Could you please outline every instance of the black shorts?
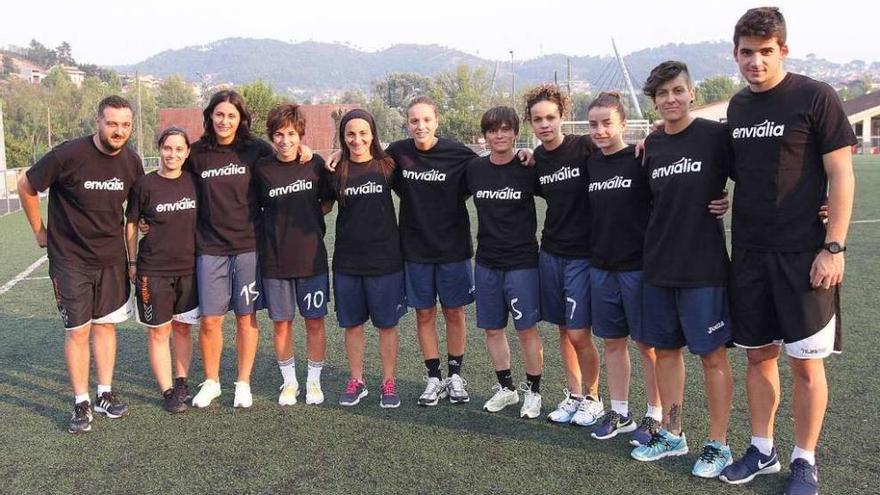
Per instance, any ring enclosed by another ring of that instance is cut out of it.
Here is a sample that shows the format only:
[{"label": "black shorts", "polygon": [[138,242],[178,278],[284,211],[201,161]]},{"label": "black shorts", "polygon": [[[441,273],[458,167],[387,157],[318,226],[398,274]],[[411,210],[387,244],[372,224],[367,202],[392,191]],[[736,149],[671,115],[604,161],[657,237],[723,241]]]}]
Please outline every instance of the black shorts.
[{"label": "black shorts", "polygon": [[[787,352],[794,357],[825,357],[831,352],[840,350],[840,308],[838,288],[816,289],[810,285],[810,270],[816,254],[811,252],[782,253],[734,249],[731,268],[731,309],[733,324],[733,340],[738,347],[755,348],[773,344],[786,344]],[[815,347],[814,343],[821,332],[828,337],[819,339],[825,342]],[[809,342],[812,347],[796,344]]]},{"label": "black shorts", "polygon": [[103,268],[84,268],[59,265],[50,261],[49,275],[52,282],[57,306],[62,318],[65,329],[72,330],[90,323],[105,323],[114,324],[123,322],[131,316],[131,309],[129,304],[130,288],[127,272],[127,266],[124,261],[118,264]]},{"label": "black shorts", "polygon": [[148,275],[138,273],[136,280],[136,296],[138,321],[145,326],[152,327],[164,326],[173,320],[191,324],[198,322],[198,295],[195,276],[192,274],[180,276],[160,276]]}]

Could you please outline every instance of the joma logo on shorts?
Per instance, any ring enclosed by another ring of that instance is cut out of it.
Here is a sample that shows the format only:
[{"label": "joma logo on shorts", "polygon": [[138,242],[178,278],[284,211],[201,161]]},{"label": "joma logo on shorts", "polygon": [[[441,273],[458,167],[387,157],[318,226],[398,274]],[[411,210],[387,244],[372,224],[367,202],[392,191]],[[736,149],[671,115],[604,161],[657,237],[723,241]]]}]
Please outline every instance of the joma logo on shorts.
[{"label": "joma logo on shorts", "polygon": [[121,180],[115,177],[104,181],[84,181],[83,187],[88,190],[123,191],[126,184]]},{"label": "joma logo on shorts", "polygon": [[708,334],[711,334],[720,329],[724,327],[725,325],[724,321],[720,321],[715,324],[709,327],[707,331]]}]

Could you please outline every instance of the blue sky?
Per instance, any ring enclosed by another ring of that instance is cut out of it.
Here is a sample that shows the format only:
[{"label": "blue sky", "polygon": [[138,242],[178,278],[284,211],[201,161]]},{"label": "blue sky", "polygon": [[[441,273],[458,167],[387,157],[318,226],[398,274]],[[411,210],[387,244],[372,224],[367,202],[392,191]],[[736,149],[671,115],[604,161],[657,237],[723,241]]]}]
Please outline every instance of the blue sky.
[{"label": "blue sky", "polygon": [[[460,1],[312,1],[308,0],[247,2],[220,0],[209,2],[155,0],[151,2],[75,2],[68,0],[45,0],[34,2],[17,2],[3,7],[3,28],[0,32],[0,46],[25,45],[34,37],[50,48],[68,40],[78,61],[108,65],[135,63],[163,50],[203,44],[227,37],[258,37],[297,42],[307,40],[348,43],[362,49],[375,50],[399,43],[440,44],[491,59],[509,60],[511,49],[517,59],[529,59],[553,52],[574,55],[601,55],[611,52],[610,36],[614,36],[623,54],[664,43],[730,39],[736,19],[748,8],[762,4],[752,1],[674,0],[670,2],[612,2],[541,0],[536,2]],[[815,0],[779,0],[773,3],[781,7],[788,21],[791,55],[800,58],[810,53],[839,63],[853,60],[880,61],[880,44],[875,40],[880,14],[880,2],[865,0],[841,2],[843,9],[834,9],[831,2]]]}]

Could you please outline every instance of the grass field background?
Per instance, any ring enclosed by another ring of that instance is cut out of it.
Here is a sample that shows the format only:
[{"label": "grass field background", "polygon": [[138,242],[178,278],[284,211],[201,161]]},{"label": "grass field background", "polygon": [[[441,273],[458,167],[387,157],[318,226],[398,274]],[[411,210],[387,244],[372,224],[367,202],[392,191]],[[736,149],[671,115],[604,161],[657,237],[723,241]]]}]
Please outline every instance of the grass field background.
[{"label": "grass field background", "polygon": [[[743,488],[689,476],[695,455],[645,464],[631,460],[625,438],[601,442],[589,438],[587,429],[549,424],[544,418],[562,396],[563,377],[559,358],[557,329],[542,323],[545,350],[544,415],[540,420],[519,420],[517,406],[493,415],[480,411],[495,379],[471,305],[468,312],[470,332],[464,370],[472,396],[471,404],[422,408],[414,404],[423,387],[424,371],[417,345],[413,311],[402,320],[398,380],[403,405],[395,411],[378,408],[379,366],[376,331],[368,331],[367,380],[371,395],[356,408],[341,408],[335,404],[347,378],[342,336],[332,313],[327,317],[328,355],[322,382],[327,400],[322,406],[279,407],[276,402],[280,379],[271,342],[271,326],[264,312],[260,312],[261,343],[252,380],[255,402],[251,410],[232,409],[235,356],[231,319],[227,317],[222,372],[223,396],[210,408],[173,416],[164,412],[147,362],[145,332],[132,321],[120,326],[115,387],[131,405],[131,416],[117,421],[97,416],[91,433],[73,437],[65,431],[72,403],[63,355],[63,334],[44,264],[0,299],[0,493],[559,493],[624,494],[780,493],[787,476],[787,462],[781,475],[760,477]],[[877,370],[880,273],[880,223],[856,223],[850,229],[843,300],[844,353],[826,361],[832,394],[818,454],[822,492],[834,494],[877,493],[869,474],[880,472],[874,433],[880,407],[880,379]],[[0,218],[0,285],[11,279],[43,254],[36,246],[21,212]],[[707,432],[699,360],[689,355],[684,424],[692,450],[698,450]],[[880,158],[856,158],[857,191],[854,221],[880,218]],[[744,352],[731,350],[736,388],[730,431],[730,445],[740,454],[750,440],[744,386]],[[792,444],[789,374],[783,365],[783,397],[777,420],[776,438],[782,460],[787,461]],[[640,416],[646,407],[634,347],[631,409]],[[299,379],[304,383],[305,359],[301,318],[295,321]],[[510,329],[515,380],[525,378],[515,334]],[[202,380],[201,361],[196,349],[191,375],[193,386]],[[328,246],[332,246],[333,217],[328,219]]]}]

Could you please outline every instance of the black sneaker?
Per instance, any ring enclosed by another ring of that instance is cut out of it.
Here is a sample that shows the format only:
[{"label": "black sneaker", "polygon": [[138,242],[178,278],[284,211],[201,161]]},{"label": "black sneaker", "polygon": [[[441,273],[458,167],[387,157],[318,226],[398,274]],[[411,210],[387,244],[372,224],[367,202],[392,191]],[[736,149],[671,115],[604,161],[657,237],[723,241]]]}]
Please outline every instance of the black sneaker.
[{"label": "black sneaker", "polygon": [[91,423],[93,419],[92,407],[90,401],[83,401],[74,405],[74,408],[69,421],[68,431],[74,434],[87,432],[91,430]]},{"label": "black sneaker", "polygon": [[174,380],[174,386],[173,386],[175,393],[180,394],[184,402],[188,402],[192,400],[192,397],[189,391],[188,382],[186,377],[179,377]]},{"label": "black sneaker", "polygon": [[180,413],[186,411],[187,407],[185,400],[182,400],[181,394],[177,388],[168,388],[163,394],[163,401],[165,410],[170,413]]},{"label": "black sneaker", "polygon": [[128,405],[121,400],[114,392],[106,392],[97,397],[94,412],[103,414],[107,417],[112,419],[119,418],[129,413]]}]

